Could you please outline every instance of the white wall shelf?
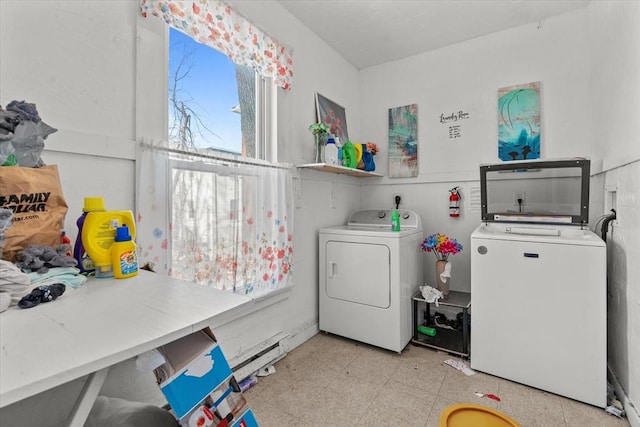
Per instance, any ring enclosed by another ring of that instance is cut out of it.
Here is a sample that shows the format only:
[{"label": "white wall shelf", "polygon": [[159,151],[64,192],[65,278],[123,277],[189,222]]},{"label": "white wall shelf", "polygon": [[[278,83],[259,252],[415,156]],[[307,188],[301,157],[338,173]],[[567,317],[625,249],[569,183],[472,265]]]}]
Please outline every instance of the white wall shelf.
[{"label": "white wall shelf", "polygon": [[297,168],[304,169],[312,169],[325,172],[336,173],[341,174],[345,174],[358,177],[380,177],[384,176],[373,172],[365,171],[360,169],[348,168],[343,166],[333,165],[322,163],[313,163],[311,164],[306,164],[298,165]]}]

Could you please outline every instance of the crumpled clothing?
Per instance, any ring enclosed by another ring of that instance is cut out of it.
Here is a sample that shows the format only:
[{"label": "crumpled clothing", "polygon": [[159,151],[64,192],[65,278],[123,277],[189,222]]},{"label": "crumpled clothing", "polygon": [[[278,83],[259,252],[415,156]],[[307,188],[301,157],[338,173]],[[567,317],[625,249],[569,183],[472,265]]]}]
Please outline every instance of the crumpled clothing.
[{"label": "crumpled clothing", "polygon": [[[1,127],[0,128],[0,142],[6,142],[11,141],[11,140],[13,137],[13,132],[8,130]],[[0,150],[0,153],[2,153],[2,150]]]},{"label": "crumpled clothing", "polygon": [[25,309],[28,308],[32,308],[42,303],[50,302],[55,300],[64,294],[66,287],[64,284],[58,283],[50,285],[41,285],[32,290],[29,294],[24,296],[18,303],[18,307]]},{"label": "crumpled clothing", "polygon": [[16,265],[8,261],[0,260],[0,312],[4,311],[12,305],[16,305],[23,296],[27,294],[31,282],[29,276],[21,271]]},{"label": "crumpled clothing", "polygon": [[0,108],[0,142],[0,165],[7,166],[19,165],[25,167],[41,167],[46,165],[41,157],[44,146],[44,141],[48,135],[58,131],[41,120],[35,104],[22,101],[13,100],[6,107],[6,111]]},{"label": "crumpled clothing", "polygon": [[10,133],[13,133],[16,127],[20,124],[21,120],[19,113],[8,111],[2,111],[0,114],[0,127]]},{"label": "crumpled clothing", "polygon": [[0,313],[5,311],[10,307],[12,300],[11,296],[8,293],[0,292]]},{"label": "crumpled clothing", "polygon": [[46,273],[51,267],[75,267],[77,264],[77,260],[69,255],[72,247],[68,244],[61,244],[55,248],[44,245],[30,245],[21,251],[16,256],[16,265],[24,271],[28,273],[34,270],[41,274]]},{"label": "crumpled clothing", "polygon": [[423,297],[427,303],[435,303],[437,308],[439,306],[439,300],[443,298],[443,295],[441,291],[437,289],[427,285],[421,286],[419,288]]},{"label": "crumpled clothing", "polygon": [[42,274],[35,272],[28,273],[28,276],[31,283],[32,287],[41,286],[56,283],[60,283],[73,288],[78,288],[84,284],[87,280],[87,277],[81,274],[79,269],[74,267],[57,267],[51,268],[46,273]]},{"label": "crumpled clothing", "polygon": [[12,111],[18,113],[21,118],[25,120],[36,121],[36,122],[41,120],[35,104],[23,101],[19,101],[13,100],[6,107],[6,111]]}]

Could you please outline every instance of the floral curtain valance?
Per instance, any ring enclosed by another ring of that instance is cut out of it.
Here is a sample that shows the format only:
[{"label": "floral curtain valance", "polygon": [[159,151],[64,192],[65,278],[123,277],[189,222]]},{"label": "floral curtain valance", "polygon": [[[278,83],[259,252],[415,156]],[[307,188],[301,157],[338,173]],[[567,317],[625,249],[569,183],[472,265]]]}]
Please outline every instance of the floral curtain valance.
[{"label": "floral curtain valance", "polygon": [[290,89],[293,75],[292,67],[293,63],[290,52],[224,3],[216,0],[179,1],[163,0],[140,0],[142,16],[146,17],[150,14],[163,19],[168,24],[178,30],[187,34],[200,43],[210,46],[226,55],[236,64],[252,66],[259,74],[273,79],[275,84],[285,89]]}]

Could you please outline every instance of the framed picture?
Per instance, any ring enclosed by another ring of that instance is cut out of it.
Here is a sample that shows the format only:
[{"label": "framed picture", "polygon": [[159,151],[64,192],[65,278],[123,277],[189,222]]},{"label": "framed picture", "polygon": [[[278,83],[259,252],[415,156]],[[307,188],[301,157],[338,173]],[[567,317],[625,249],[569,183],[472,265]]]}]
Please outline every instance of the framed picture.
[{"label": "framed picture", "polygon": [[388,133],[389,149],[389,178],[399,178],[414,177],[418,176],[418,125],[417,121],[418,117],[418,104],[412,104],[405,106],[390,108],[388,117],[389,121]]},{"label": "framed picture", "polygon": [[502,88],[498,90],[498,156],[500,160],[506,161],[540,159],[541,155],[540,82],[530,83]]},{"label": "framed picture", "polygon": [[330,128],[330,133],[340,138],[340,141],[344,143],[349,139],[347,130],[346,115],[344,108],[320,94],[316,92],[316,105],[317,121],[327,124]]}]

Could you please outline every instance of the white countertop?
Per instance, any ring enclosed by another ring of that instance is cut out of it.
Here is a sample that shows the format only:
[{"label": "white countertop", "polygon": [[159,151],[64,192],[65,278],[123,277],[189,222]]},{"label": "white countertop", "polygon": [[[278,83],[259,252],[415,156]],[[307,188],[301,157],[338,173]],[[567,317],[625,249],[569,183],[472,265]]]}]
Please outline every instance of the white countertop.
[{"label": "white countertop", "polygon": [[67,382],[95,372],[170,342],[233,315],[240,309],[253,303],[251,298],[182,281],[146,271],[141,271],[138,276],[126,279],[91,279],[79,289],[67,287],[66,292],[56,300],[27,309],[21,309],[15,306],[0,314],[0,408]]}]

